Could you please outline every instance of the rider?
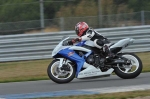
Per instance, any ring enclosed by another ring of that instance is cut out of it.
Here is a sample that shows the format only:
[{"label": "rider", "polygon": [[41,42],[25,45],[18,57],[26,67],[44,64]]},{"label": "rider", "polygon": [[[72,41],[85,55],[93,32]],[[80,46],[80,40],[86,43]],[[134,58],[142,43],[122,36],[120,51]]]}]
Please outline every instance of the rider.
[{"label": "rider", "polygon": [[91,28],[90,28],[86,22],[80,22],[75,25],[75,29],[76,33],[79,37],[71,40],[69,41],[68,42],[69,45],[72,45],[77,42],[90,40],[94,42],[94,46],[100,49],[103,48],[103,50],[107,55],[106,59],[107,57],[108,59],[112,57],[113,57],[113,56],[110,50],[109,49],[109,45],[111,44],[109,40],[103,36],[102,35]]}]

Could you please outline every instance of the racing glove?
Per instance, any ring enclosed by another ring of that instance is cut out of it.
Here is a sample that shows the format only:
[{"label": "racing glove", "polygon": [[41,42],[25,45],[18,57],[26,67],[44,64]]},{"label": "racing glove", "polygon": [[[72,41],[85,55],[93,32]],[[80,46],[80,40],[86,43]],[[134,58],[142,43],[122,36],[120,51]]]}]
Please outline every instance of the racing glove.
[{"label": "racing glove", "polygon": [[71,40],[73,44],[74,43],[82,41],[81,40],[81,38],[76,38]]},{"label": "racing glove", "polygon": [[81,39],[80,38],[76,38],[74,39],[73,39],[69,41],[67,41],[64,45],[63,43],[64,46],[68,45],[72,45],[77,42],[81,41]]}]

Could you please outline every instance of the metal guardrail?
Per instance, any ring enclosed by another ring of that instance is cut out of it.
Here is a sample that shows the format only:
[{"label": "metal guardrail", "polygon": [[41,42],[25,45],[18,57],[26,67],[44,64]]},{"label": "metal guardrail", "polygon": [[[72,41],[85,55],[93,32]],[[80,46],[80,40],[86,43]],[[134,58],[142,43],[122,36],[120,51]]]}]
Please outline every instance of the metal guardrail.
[{"label": "metal guardrail", "polygon": [[[14,61],[29,60],[40,59],[44,59],[51,58],[51,53],[54,47],[59,43],[60,39],[64,36],[76,37],[75,32],[73,31],[65,31],[61,32],[45,33],[28,34],[10,35],[6,35],[0,36],[0,62]],[[109,39],[110,39],[110,41],[114,43],[121,39],[126,38],[131,38],[135,39],[135,43],[126,49],[122,51],[133,52],[141,52],[150,51],[150,25],[145,25],[147,26],[136,26],[128,27],[112,28],[98,29],[94,29],[97,31]]]}]

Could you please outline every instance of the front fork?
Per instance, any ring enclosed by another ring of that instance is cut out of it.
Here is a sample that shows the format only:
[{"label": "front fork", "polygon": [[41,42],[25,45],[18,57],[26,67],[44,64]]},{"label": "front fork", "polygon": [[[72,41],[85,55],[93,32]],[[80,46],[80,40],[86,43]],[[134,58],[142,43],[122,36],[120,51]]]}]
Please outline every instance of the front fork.
[{"label": "front fork", "polygon": [[66,59],[64,58],[55,58],[59,60],[60,60],[59,66],[58,67],[60,68],[64,65],[62,64],[66,64]]},{"label": "front fork", "polygon": [[65,58],[56,58],[56,59],[60,60],[59,66],[58,67],[61,72],[62,70],[63,65],[67,65],[69,61],[70,63],[71,61]]}]

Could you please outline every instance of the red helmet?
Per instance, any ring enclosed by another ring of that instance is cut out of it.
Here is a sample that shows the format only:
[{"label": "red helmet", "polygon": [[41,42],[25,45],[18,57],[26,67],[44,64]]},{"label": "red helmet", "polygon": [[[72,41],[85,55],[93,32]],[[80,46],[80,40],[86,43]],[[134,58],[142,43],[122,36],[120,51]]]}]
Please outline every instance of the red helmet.
[{"label": "red helmet", "polygon": [[83,36],[89,27],[87,23],[84,22],[80,22],[76,24],[75,29],[76,33],[79,37]]}]

